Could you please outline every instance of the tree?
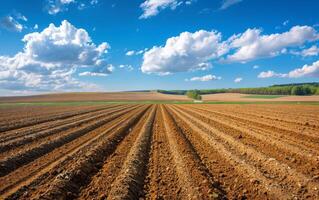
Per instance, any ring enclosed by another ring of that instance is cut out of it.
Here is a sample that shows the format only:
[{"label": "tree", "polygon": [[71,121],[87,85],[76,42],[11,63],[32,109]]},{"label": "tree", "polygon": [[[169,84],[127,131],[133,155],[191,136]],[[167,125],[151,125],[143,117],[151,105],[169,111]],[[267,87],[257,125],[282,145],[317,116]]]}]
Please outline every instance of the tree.
[{"label": "tree", "polygon": [[302,86],[294,86],[291,91],[291,95],[304,95],[304,91]]},{"label": "tree", "polygon": [[202,99],[200,93],[200,91],[196,90],[189,90],[189,92],[188,90],[186,94],[187,96],[187,97],[197,100],[201,100]]}]

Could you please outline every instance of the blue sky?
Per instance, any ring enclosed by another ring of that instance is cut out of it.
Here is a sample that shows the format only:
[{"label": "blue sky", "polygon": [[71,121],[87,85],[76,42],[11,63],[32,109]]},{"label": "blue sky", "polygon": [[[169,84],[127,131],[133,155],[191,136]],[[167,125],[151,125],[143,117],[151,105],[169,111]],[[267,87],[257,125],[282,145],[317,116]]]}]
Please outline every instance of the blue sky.
[{"label": "blue sky", "polygon": [[143,0],[137,1],[109,0],[3,0],[0,6],[0,95],[17,95],[69,91],[119,91],[153,89],[189,89],[267,86],[271,84],[318,81],[319,75],[319,24],[318,1],[258,0]]}]

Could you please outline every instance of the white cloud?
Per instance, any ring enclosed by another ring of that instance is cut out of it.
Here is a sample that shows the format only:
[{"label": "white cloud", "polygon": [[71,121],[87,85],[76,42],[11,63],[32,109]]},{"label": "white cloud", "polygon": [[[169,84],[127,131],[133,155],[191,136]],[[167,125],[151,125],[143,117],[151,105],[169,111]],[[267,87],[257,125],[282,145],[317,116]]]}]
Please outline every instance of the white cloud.
[{"label": "white cloud", "polygon": [[33,28],[33,29],[37,30],[39,28],[38,25],[39,24],[35,24]]},{"label": "white cloud", "polygon": [[135,51],[131,50],[129,51],[127,51],[126,54],[127,56],[131,56],[135,54]]},{"label": "white cloud", "polygon": [[181,5],[182,1],[174,0],[145,0],[140,6],[140,7],[143,11],[143,14],[138,18],[143,19],[145,19],[150,17],[155,16],[162,10],[169,8],[173,10],[178,6]]},{"label": "white cloud", "polygon": [[241,2],[243,0],[223,0],[222,4],[220,8],[221,10],[225,10],[225,9],[229,8],[229,7]]},{"label": "white cloud", "polygon": [[91,72],[87,71],[85,72],[79,73],[79,76],[108,76],[108,74],[104,73]]},{"label": "white cloud", "polygon": [[283,77],[287,76],[285,74],[277,73],[273,71],[269,70],[270,71],[261,72],[258,76],[258,78],[264,78],[279,77]]},{"label": "white cloud", "polygon": [[131,66],[133,65],[126,65],[122,64],[118,66],[120,67],[118,68],[122,69],[126,69],[127,71],[131,71],[135,69]]},{"label": "white cloud", "polygon": [[319,54],[319,48],[315,45],[311,46],[310,48],[302,50],[300,54],[304,57],[311,56],[318,56]]},{"label": "white cloud", "polygon": [[271,34],[269,35],[261,35],[262,30],[258,29],[248,29],[242,34],[237,35],[233,36],[229,39],[230,47],[236,49],[235,53],[227,57],[227,60],[231,62],[245,62],[253,60],[259,58],[272,57],[287,52],[287,48],[296,46],[301,45],[307,42],[315,41],[319,39],[319,35],[315,29],[311,27],[307,26],[293,26],[288,32]]},{"label": "white cloud", "polygon": [[304,65],[303,67],[295,69],[287,73],[281,74],[283,73],[276,73],[273,71],[261,72],[258,76],[258,78],[267,78],[276,77],[287,78],[291,78],[310,77],[319,77],[319,61],[315,61],[317,62],[312,63],[312,65]]},{"label": "white cloud", "polygon": [[83,29],[79,29],[75,27],[67,21],[63,21],[59,27],[52,24],[41,32],[36,32],[25,35],[22,41],[25,42],[23,51],[18,53],[12,57],[4,56],[0,56],[0,86],[5,89],[16,90],[36,90],[40,91],[63,90],[79,88],[85,88],[92,85],[82,83],[75,79],[73,75],[78,67],[93,67],[99,69],[107,66],[106,62],[103,57],[109,47],[108,43],[103,43],[97,46],[92,42],[87,32]]},{"label": "white cloud", "polygon": [[134,51],[134,50],[127,51],[126,54],[127,56],[140,55],[147,51],[148,49],[149,48],[144,48],[146,49],[138,50]]},{"label": "white cloud", "polygon": [[91,5],[95,5],[98,4],[98,0],[91,0],[90,3]]},{"label": "white cloud", "polygon": [[303,67],[299,68],[296,69],[289,72],[287,76],[291,78],[308,77],[318,77],[319,79],[319,61],[315,61],[317,62],[312,63],[312,65],[304,65]]},{"label": "white cloud", "polygon": [[[199,77],[193,77],[189,79],[189,81],[199,81],[203,82],[215,80],[221,80],[221,77],[218,77],[214,75],[208,74],[210,75],[206,75]],[[187,78],[186,81],[188,81],[188,80]]]},{"label": "white cloud", "polygon": [[0,27],[5,29],[9,31],[17,32],[21,32],[23,29],[23,25],[21,24],[15,19],[11,16],[7,16],[0,19]]},{"label": "white cloud", "polygon": [[167,40],[165,46],[155,46],[149,50],[144,53],[142,66],[141,69],[143,73],[154,73],[162,75],[165,74],[165,75],[177,72],[182,72],[207,69],[211,64],[208,62],[212,59],[217,58],[227,53],[228,49],[226,44],[221,42],[221,34],[215,31],[207,31],[201,30],[194,33],[186,32],[181,33],[179,36],[170,38]]},{"label": "white cloud", "polygon": [[46,0],[46,4],[45,8],[50,15],[55,15],[62,12],[67,11],[70,5],[74,5],[75,8],[76,6],[78,10],[82,10],[86,8],[93,7],[98,4],[98,0],[90,0],[92,1],[86,0]]},{"label": "white cloud", "polygon": [[187,5],[190,5],[196,1],[194,0],[189,0],[185,1],[186,6]]},{"label": "white cloud", "polygon": [[259,65],[255,65],[254,64],[253,69],[258,69],[259,67]]},{"label": "white cloud", "polygon": [[115,69],[115,68],[112,64],[108,64],[108,65],[101,66],[97,66],[91,71],[87,71],[79,73],[79,76],[107,76],[112,73]]},{"label": "white cloud", "polygon": [[60,12],[66,11],[68,10],[67,6],[72,3],[75,3],[75,0],[47,0],[47,3],[46,8],[48,12],[48,14],[53,15],[54,15]]},{"label": "white cloud", "polygon": [[238,77],[236,78],[235,78],[234,82],[237,83],[241,82],[243,79],[242,77]]}]

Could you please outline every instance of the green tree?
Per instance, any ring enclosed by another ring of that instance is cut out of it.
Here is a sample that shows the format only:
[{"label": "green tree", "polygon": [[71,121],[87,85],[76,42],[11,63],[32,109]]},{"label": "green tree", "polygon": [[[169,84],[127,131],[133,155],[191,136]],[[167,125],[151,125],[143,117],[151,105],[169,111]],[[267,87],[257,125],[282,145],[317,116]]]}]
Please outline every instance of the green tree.
[{"label": "green tree", "polygon": [[189,92],[188,90],[186,94],[187,96],[187,97],[197,100],[201,100],[202,99],[200,93],[200,91],[196,90],[189,90]]}]

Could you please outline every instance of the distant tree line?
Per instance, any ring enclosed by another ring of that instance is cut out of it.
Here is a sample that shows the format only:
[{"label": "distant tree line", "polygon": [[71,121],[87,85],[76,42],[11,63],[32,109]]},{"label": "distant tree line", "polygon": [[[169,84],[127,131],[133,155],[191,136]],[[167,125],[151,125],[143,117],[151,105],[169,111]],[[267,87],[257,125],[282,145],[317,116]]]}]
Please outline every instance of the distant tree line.
[{"label": "distant tree line", "polygon": [[251,88],[239,88],[217,89],[194,90],[186,91],[188,90],[158,90],[158,92],[166,94],[189,95],[187,94],[192,95],[198,94],[199,96],[202,95],[206,94],[227,93],[236,93],[251,94],[272,95],[319,95],[319,83],[297,83],[293,84],[275,85],[267,87]]}]

